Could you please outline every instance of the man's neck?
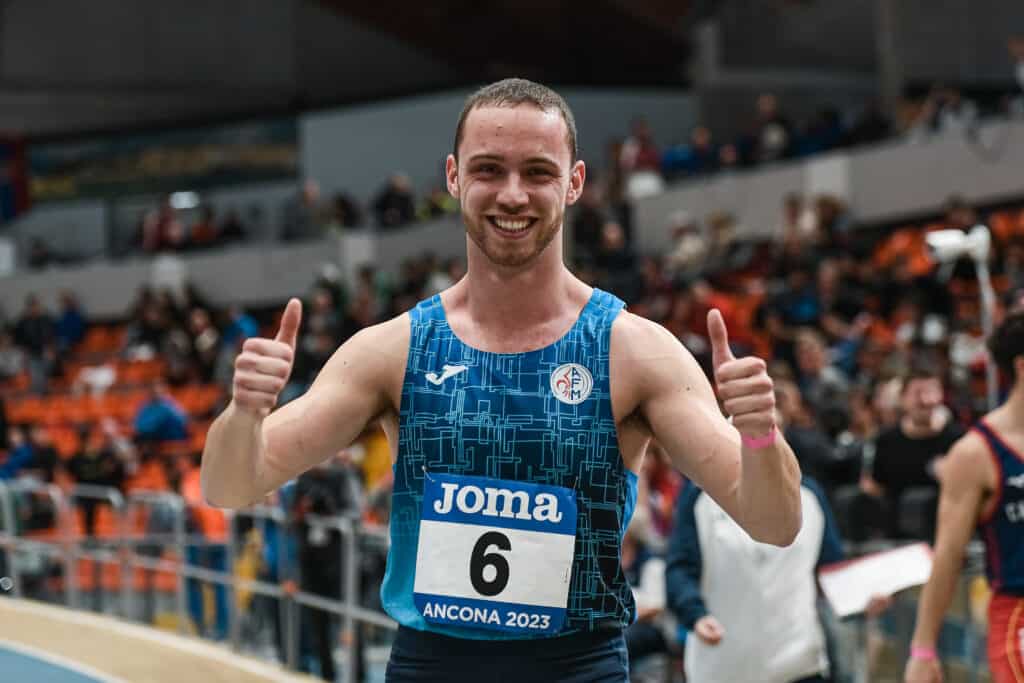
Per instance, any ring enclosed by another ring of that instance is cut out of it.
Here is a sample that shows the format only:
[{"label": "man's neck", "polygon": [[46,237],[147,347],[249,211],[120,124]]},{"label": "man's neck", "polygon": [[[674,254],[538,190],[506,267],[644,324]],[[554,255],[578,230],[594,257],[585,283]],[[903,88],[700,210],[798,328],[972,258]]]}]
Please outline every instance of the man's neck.
[{"label": "man's neck", "polygon": [[939,433],[942,429],[936,429],[934,424],[931,421],[926,423],[918,423],[907,417],[901,419],[901,430],[905,436],[914,439],[921,439],[930,437]]},{"label": "man's neck", "polygon": [[528,267],[516,269],[497,267],[471,244],[467,259],[467,274],[454,293],[457,303],[465,306],[469,316],[473,321],[490,329],[518,328],[545,323],[564,314],[567,307],[575,305],[574,289],[585,286],[566,268],[561,258],[561,250],[553,243]]},{"label": "man's neck", "polygon": [[1012,424],[1024,424],[1024,379],[1019,379],[1015,384],[1002,407],[1011,419]]}]

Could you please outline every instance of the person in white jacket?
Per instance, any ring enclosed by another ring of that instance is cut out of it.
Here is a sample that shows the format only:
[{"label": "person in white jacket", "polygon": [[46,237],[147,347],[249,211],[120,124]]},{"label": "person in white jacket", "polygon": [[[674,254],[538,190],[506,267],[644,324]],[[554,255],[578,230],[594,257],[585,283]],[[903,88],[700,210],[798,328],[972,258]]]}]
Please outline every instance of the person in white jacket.
[{"label": "person in white jacket", "polygon": [[[814,481],[804,476],[801,486],[803,526],[794,543],[785,549],[755,542],[719,508],[718,504],[690,482],[680,495],[674,528],[667,555],[666,588],[668,607],[688,632],[683,662],[688,683],[821,683],[829,680],[830,668],[825,635],[817,613],[817,567],[844,559],[838,530],[824,494]],[[888,604],[887,598],[873,599],[869,613],[881,612]]]}]

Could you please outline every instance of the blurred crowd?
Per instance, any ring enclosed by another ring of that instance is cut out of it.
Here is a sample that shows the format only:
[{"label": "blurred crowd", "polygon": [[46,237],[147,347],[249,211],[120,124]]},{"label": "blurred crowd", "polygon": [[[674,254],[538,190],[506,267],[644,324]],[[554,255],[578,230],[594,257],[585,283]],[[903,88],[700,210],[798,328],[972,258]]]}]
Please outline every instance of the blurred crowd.
[{"label": "blurred crowd", "polygon": [[[831,106],[822,106],[810,116],[797,117],[788,112],[785,98],[766,91],[752,101],[749,116],[739,127],[740,134],[727,135],[704,122],[693,126],[685,139],[658,140],[644,117],[637,117],[622,137],[605,141],[605,191],[610,201],[632,201],[660,193],[674,182],[810,156],[896,138],[919,141],[946,135],[961,135],[973,139],[980,123],[987,117],[1024,117],[1024,40],[1012,40],[1007,44],[1020,88],[1012,92],[979,92],[976,100],[953,85],[938,83],[921,92],[903,97],[893,111],[886,112],[878,100],[870,100],[854,111]],[[342,190],[325,197],[316,178],[303,179],[281,209],[276,225],[267,226],[261,207],[244,214],[235,207],[220,211],[207,202],[181,205],[168,195],[139,215],[129,251],[148,253],[193,251],[218,247],[267,233],[283,241],[314,240],[332,232],[354,229],[390,230],[458,212],[458,204],[439,181],[426,191],[419,191],[406,173],[395,172],[372,197],[356,197]],[[24,262],[33,269],[75,260],[74,254],[65,254],[37,236],[28,243]]]}]

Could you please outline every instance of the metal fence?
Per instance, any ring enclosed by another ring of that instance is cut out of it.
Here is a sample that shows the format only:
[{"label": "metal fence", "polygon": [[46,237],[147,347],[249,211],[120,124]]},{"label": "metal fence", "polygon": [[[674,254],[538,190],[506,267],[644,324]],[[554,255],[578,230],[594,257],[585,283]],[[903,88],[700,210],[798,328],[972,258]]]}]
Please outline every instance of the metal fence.
[{"label": "metal fence", "polygon": [[[293,530],[283,508],[262,505],[234,512],[226,511],[226,539],[210,539],[194,532],[188,520],[192,511],[184,499],[170,492],[136,491],[125,496],[113,488],[79,485],[65,491],[54,485],[25,480],[0,482],[0,592],[61,603],[71,608],[92,610],[189,633],[194,629],[202,636],[204,624],[195,623],[191,602],[203,586],[212,586],[217,610],[224,617],[223,632],[211,634],[238,652],[271,656],[254,648],[254,642],[273,630],[270,644],[275,656],[293,671],[300,667],[301,609],[317,611],[338,618],[345,655],[344,681],[356,681],[360,652],[368,630],[384,642],[397,625],[375,605],[364,604],[361,577],[367,563],[380,559],[371,576],[381,579],[388,538],[383,530],[369,529],[353,518],[305,515],[303,528],[311,534],[339,534],[340,600],[300,590],[294,582],[298,569],[285,546],[293,541]],[[898,661],[887,668],[899,667],[911,637],[915,596],[909,593],[899,595],[893,608],[882,619],[849,621],[830,625],[838,637],[836,663],[842,681],[886,680],[897,671],[880,673],[869,641],[882,642]],[[971,549],[952,617],[947,620],[941,644],[947,660],[965,672],[964,680],[976,683],[985,669],[983,626],[973,619],[967,583],[982,572],[981,548],[977,543]],[[266,545],[276,533],[275,565],[250,578],[238,571],[240,559],[254,530]],[[86,534],[79,515],[90,507],[92,523],[102,528]],[[850,547],[852,556],[889,547],[884,543]],[[216,552],[216,561],[203,560],[206,551]],[[249,608],[239,607],[247,595]]]},{"label": "metal fence", "polygon": [[[212,586],[218,617],[226,616],[226,632],[213,635],[226,641],[234,651],[254,653],[245,622],[256,618],[257,609],[240,609],[241,595],[247,595],[249,605],[277,603],[258,615],[275,623],[272,646],[280,660],[293,670],[299,668],[301,628],[300,609],[318,610],[339,619],[342,642],[347,644],[343,680],[354,682],[359,662],[352,644],[365,642],[359,634],[368,630],[385,636],[396,628],[395,622],[378,609],[361,604],[360,575],[369,548],[386,549],[387,537],[382,530],[368,529],[353,518],[305,515],[305,529],[340,535],[341,600],[299,590],[290,578],[296,575],[283,544],[290,537],[289,522],[283,509],[260,505],[236,512],[226,511],[227,538],[213,540],[193,531],[189,523],[190,507],[182,497],[169,492],[137,491],[125,496],[113,488],[79,485],[65,492],[56,486],[28,480],[0,481],[0,590],[15,597],[30,597],[166,627],[170,615],[179,633],[203,632],[203,624],[195,624],[189,603],[204,586]],[[238,557],[253,529],[277,535],[276,565],[250,579],[238,574]],[[81,514],[87,509],[94,524],[101,509],[106,517],[106,527],[94,534],[84,533]]]}]

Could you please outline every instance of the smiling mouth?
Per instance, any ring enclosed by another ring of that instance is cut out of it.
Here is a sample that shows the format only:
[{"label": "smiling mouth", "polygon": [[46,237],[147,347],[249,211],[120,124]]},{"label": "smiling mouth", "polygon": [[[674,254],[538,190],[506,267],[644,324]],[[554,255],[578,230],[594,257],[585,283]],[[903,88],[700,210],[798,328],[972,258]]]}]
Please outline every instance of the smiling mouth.
[{"label": "smiling mouth", "polygon": [[487,216],[488,221],[498,232],[511,237],[518,237],[526,234],[537,219],[526,217],[512,219],[493,216]]}]

